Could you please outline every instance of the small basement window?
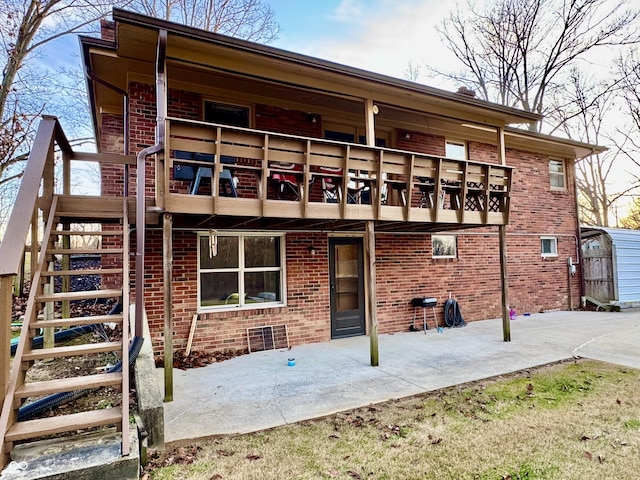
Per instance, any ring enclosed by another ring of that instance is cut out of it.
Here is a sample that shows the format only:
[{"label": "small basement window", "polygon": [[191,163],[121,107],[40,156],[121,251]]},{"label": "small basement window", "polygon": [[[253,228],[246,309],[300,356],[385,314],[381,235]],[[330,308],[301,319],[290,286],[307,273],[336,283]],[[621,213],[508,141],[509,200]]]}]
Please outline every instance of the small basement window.
[{"label": "small basement window", "polygon": [[541,253],[542,257],[558,257],[557,244],[557,237],[541,237]]},{"label": "small basement window", "polygon": [[455,235],[432,235],[432,258],[457,258],[457,244]]}]

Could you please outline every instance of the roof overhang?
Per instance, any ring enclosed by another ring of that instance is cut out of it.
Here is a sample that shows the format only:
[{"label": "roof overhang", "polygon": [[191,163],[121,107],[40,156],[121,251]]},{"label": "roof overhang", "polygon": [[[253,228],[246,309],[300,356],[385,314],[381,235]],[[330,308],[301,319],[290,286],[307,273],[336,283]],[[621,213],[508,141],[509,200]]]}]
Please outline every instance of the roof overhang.
[{"label": "roof overhang", "polygon": [[511,124],[532,125],[542,119],[540,115],[478,99],[464,94],[451,92],[340,64],[214,33],[114,8],[113,18],[116,23],[116,42],[86,37],[80,37],[85,68],[90,76],[87,83],[95,131],[99,138],[99,114],[107,112],[122,113],[122,94],[132,79],[144,78],[153,83],[159,30],[167,30],[167,62],[170,82],[186,85],[209,74],[213,74],[219,83],[208,88],[224,88],[228,85],[248,91],[259,82],[261,93],[286,102],[300,101],[313,108],[313,95],[341,111],[351,110],[361,115],[363,99],[372,99],[382,110],[377,121],[409,129],[420,124],[433,133],[460,132],[461,137],[495,144],[497,128],[505,127],[505,140],[509,148],[520,148],[564,157],[579,158],[606,150],[601,147],[539,134],[507,126]]}]

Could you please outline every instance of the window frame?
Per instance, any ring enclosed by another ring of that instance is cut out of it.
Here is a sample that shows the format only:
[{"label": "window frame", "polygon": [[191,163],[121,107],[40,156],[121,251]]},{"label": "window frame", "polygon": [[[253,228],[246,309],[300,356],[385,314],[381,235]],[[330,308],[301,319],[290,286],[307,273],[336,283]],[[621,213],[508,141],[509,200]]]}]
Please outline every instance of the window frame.
[{"label": "window frame", "polygon": [[[451,138],[445,138],[445,157],[449,159],[467,161],[468,159],[468,149],[467,142],[463,140]],[[447,145],[454,145],[463,148],[463,156],[461,157],[453,156],[449,156],[447,150]]]},{"label": "window frame", "polygon": [[[286,234],[277,232],[239,232],[221,231],[217,232],[217,237],[233,237],[238,239],[238,266],[226,268],[202,268],[200,259],[201,237],[209,237],[209,231],[198,231],[197,236],[197,309],[198,313],[276,308],[287,306],[286,261]],[[225,273],[236,272],[238,279],[238,304],[231,304],[202,306],[202,293],[201,276],[208,273],[213,274],[217,272]],[[281,300],[277,301],[250,303],[245,303],[245,293],[244,278],[246,272],[280,272],[280,284]],[[244,241],[245,237],[278,237],[280,241],[280,267],[244,267],[245,250]]]},{"label": "window frame", "polygon": [[[550,158],[548,166],[549,166],[549,181],[550,189],[556,191],[567,191],[567,174],[566,161],[562,159],[554,158]],[[553,163],[560,165],[562,169],[562,173],[552,171],[551,167]],[[562,179],[562,186],[553,185],[552,180],[553,177]]]},{"label": "window frame", "polygon": [[[253,128],[254,118],[253,110],[254,111],[253,105],[226,99],[222,99],[207,97],[202,99],[202,109],[201,113],[202,121],[209,123],[216,124],[215,122],[206,119],[205,115],[206,109],[206,104],[209,103],[230,107],[233,107],[241,109],[247,109],[248,113],[248,123],[246,126],[238,127],[239,128]],[[234,125],[226,124],[223,123],[222,125],[236,126]]]},{"label": "window frame", "polygon": [[[558,258],[558,238],[555,236],[540,236],[540,247],[541,257],[546,258]],[[544,252],[544,241],[552,241],[551,245],[554,247],[551,252]]]},{"label": "window frame", "polygon": [[[431,234],[431,243],[432,259],[454,259],[458,258],[457,239],[457,235],[445,234]],[[436,255],[434,251],[434,239],[438,237],[442,238],[444,237],[449,238],[453,238],[453,245],[454,251],[452,255]]]}]

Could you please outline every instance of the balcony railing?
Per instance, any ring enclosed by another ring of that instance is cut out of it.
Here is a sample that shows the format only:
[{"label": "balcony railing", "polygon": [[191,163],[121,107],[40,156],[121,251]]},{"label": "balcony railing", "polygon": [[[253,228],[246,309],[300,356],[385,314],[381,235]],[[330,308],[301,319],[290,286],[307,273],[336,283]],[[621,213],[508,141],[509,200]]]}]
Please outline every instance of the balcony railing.
[{"label": "balcony railing", "polygon": [[159,167],[157,203],[170,212],[257,217],[351,220],[368,220],[479,225],[502,225],[508,222],[509,202],[512,174],[512,167],[479,162],[455,160],[412,152],[275,133],[171,118],[167,120],[164,166]]}]

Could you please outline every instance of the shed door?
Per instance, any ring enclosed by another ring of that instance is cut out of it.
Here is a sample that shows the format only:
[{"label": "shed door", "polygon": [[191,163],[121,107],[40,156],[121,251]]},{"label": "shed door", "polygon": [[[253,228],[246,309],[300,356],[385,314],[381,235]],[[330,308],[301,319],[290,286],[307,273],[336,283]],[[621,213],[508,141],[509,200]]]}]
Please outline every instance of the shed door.
[{"label": "shed door", "polygon": [[365,334],[364,272],[363,255],[363,244],[361,238],[329,238],[331,323],[331,329],[332,339]]}]

